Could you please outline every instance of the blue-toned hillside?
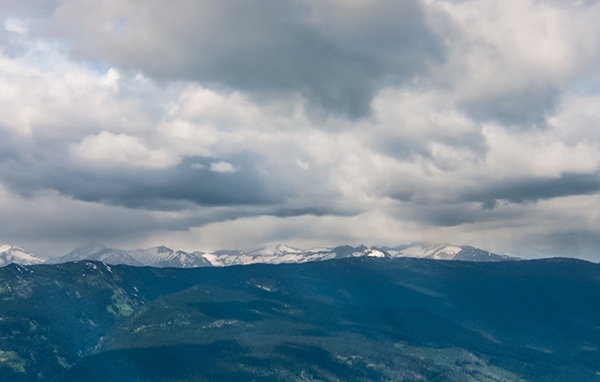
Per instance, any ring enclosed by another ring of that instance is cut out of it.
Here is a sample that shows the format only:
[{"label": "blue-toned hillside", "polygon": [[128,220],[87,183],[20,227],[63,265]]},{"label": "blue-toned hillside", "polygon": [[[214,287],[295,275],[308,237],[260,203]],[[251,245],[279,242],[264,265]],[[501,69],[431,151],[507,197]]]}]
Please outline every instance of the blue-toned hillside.
[{"label": "blue-toned hillside", "polygon": [[10,266],[0,269],[0,381],[203,381],[226,380],[269,381],[558,381],[600,381],[600,266],[589,262],[563,259],[492,263],[452,262],[417,259],[368,258],[364,257],[300,264],[235,266],[225,268],[165,269],[109,265],[88,261],[56,265]]}]

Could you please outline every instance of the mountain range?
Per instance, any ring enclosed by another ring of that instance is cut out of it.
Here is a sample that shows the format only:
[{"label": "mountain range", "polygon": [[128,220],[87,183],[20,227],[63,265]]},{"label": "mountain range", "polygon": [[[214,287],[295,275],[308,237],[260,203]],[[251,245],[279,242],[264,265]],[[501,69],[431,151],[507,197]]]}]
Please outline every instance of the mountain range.
[{"label": "mountain range", "polygon": [[436,261],[431,259],[348,256],[339,260],[312,261],[301,264],[254,264],[243,266],[184,269],[114,265],[88,260],[60,264],[10,265],[0,268],[0,382],[182,382],[237,381],[296,382],[302,381],[511,382],[594,382],[600,380],[600,265],[575,259],[552,259],[496,262]]},{"label": "mountain range", "polygon": [[442,260],[453,260],[487,262],[517,260],[517,258],[496,254],[470,246],[459,246],[449,245],[427,246],[420,244],[403,245],[395,247],[340,246],[333,248],[316,248],[304,250],[284,245],[275,245],[248,252],[237,250],[221,250],[210,252],[174,250],[164,246],[153,247],[148,249],[126,250],[110,248],[97,244],[91,244],[76,249],[65,255],[48,259],[31,254],[22,249],[8,245],[0,246],[0,267],[13,263],[24,265],[48,263],[62,263],[85,260],[93,260],[114,265],[120,264],[124,265],[183,268],[216,267],[262,263],[266,264],[299,263],[356,257],[373,257],[390,258],[409,257]]}]

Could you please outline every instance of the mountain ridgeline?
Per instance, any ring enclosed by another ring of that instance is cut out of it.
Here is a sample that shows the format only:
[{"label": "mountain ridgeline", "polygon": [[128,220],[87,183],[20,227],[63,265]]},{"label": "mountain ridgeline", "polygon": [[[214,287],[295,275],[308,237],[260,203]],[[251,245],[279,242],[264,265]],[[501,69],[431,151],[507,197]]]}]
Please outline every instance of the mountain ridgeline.
[{"label": "mountain ridgeline", "polygon": [[297,263],[354,257],[385,257],[389,258],[406,257],[426,258],[444,260],[481,261],[488,262],[514,260],[518,259],[509,256],[496,254],[480,249],[469,246],[439,245],[435,246],[426,246],[418,244],[389,247],[367,247],[363,245],[356,247],[346,245],[333,248],[316,248],[305,250],[294,248],[284,245],[277,245],[248,252],[237,250],[221,250],[213,252],[203,252],[199,251],[189,252],[178,250],[173,250],[164,246],[153,247],[145,250],[126,250],[111,248],[95,244],[78,248],[65,255],[55,258],[47,259],[28,253],[22,249],[8,245],[0,246],[0,267],[12,263],[27,265],[46,263],[61,263],[85,260],[93,260],[115,265],[120,264],[124,265],[183,268],[192,268],[216,266],[246,265],[260,263],[270,264]]},{"label": "mountain ridgeline", "polygon": [[583,382],[600,380],[600,265],[573,259],[489,262],[451,261],[363,256],[298,264],[265,264],[187,269],[125,266],[86,260],[65,263],[24,266],[12,264],[0,269],[0,381],[20,382],[123,381],[158,382],[231,381],[481,381]]}]

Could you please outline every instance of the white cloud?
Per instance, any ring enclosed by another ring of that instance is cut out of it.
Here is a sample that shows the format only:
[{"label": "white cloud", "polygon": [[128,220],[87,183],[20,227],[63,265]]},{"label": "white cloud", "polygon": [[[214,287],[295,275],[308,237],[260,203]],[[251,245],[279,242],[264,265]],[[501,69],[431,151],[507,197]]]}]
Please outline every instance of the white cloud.
[{"label": "white cloud", "polygon": [[217,162],[211,162],[210,165],[210,171],[211,171],[219,173],[233,173],[237,171],[237,170],[233,165],[228,162],[224,161],[221,161]]},{"label": "white cloud", "polygon": [[110,68],[107,73],[103,83],[104,86],[114,92],[118,91],[119,89],[119,81],[121,78],[121,76],[118,70],[114,68]]},{"label": "white cloud", "polygon": [[173,150],[181,155],[192,156],[209,156],[214,155],[215,147],[223,138],[223,133],[213,126],[209,125],[201,125],[178,118],[170,121],[165,121],[157,130],[162,142],[166,144]]},{"label": "white cloud", "polygon": [[32,44],[27,45],[25,54],[18,57],[10,57],[0,54],[0,97],[3,101],[0,105],[0,129],[9,129],[25,136],[47,137],[55,139],[70,138],[74,135],[84,135],[102,130],[128,133],[145,129],[151,125],[151,117],[142,109],[153,107],[152,103],[156,95],[148,99],[143,88],[136,88],[133,92],[126,95],[119,94],[119,87],[122,80],[117,69],[112,68],[105,72],[94,71],[86,66],[72,61],[55,46],[51,44]]},{"label": "white cloud", "polygon": [[600,11],[599,3],[584,7],[566,3],[519,0],[500,2],[491,0],[458,2],[440,0],[431,2],[431,6],[447,14],[459,29],[450,35],[451,59],[445,67],[453,71],[451,75],[462,99],[475,99],[482,96],[525,88],[537,83],[548,81],[562,89],[579,73],[591,69],[590,65],[598,59],[600,35],[600,27],[596,21]]},{"label": "white cloud", "polygon": [[14,18],[10,18],[4,21],[5,30],[9,32],[18,34],[19,35],[26,35],[28,31],[26,23],[24,21]]},{"label": "white cloud", "polygon": [[109,167],[132,167],[156,169],[162,169],[174,166],[180,163],[180,158],[170,153],[163,149],[151,149],[145,146],[139,138],[123,134],[115,134],[104,131],[96,135],[86,137],[78,144],[71,146],[71,157],[73,161],[82,161],[86,164],[101,168]]},{"label": "white cloud", "polygon": [[600,147],[596,144],[580,142],[573,145],[568,145],[555,137],[549,132],[532,132],[517,134],[511,134],[501,128],[489,126],[483,129],[483,133],[486,138],[490,148],[487,157],[487,167],[496,177],[507,178],[516,178],[528,176],[541,177],[552,177],[557,178],[566,173],[592,174],[600,169]]},{"label": "white cloud", "polygon": [[304,170],[308,170],[309,166],[309,163],[301,160],[297,158],[296,157],[296,162],[298,166],[299,167]]},{"label": "white cloud", "polygon": [[556,114],[549,117],[549,126],[554,133],[557,139],[561,140],[570,145],[575,145],[582,143],[594,145],[598,145],[600,141],[600,107],[600,95],[596,94],[569,94],[565,98],[560,108]]}]

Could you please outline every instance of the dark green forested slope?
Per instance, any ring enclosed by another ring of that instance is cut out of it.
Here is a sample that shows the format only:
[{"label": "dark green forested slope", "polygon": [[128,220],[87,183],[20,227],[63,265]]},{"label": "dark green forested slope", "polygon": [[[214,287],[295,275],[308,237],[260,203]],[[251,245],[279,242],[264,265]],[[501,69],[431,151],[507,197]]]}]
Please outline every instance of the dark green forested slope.
[{"label": "dark green forested slope", "polygon": [[0,269],[0,381],[291,381],[600,381],[600,266],[588,262],[562,259],[497,263],[448,262],[413,259],[386,259],[358,258],[302,264],[246,266],[181,270],[111,266],[89,261],[56,265],[22,267],[13,265]]}]

